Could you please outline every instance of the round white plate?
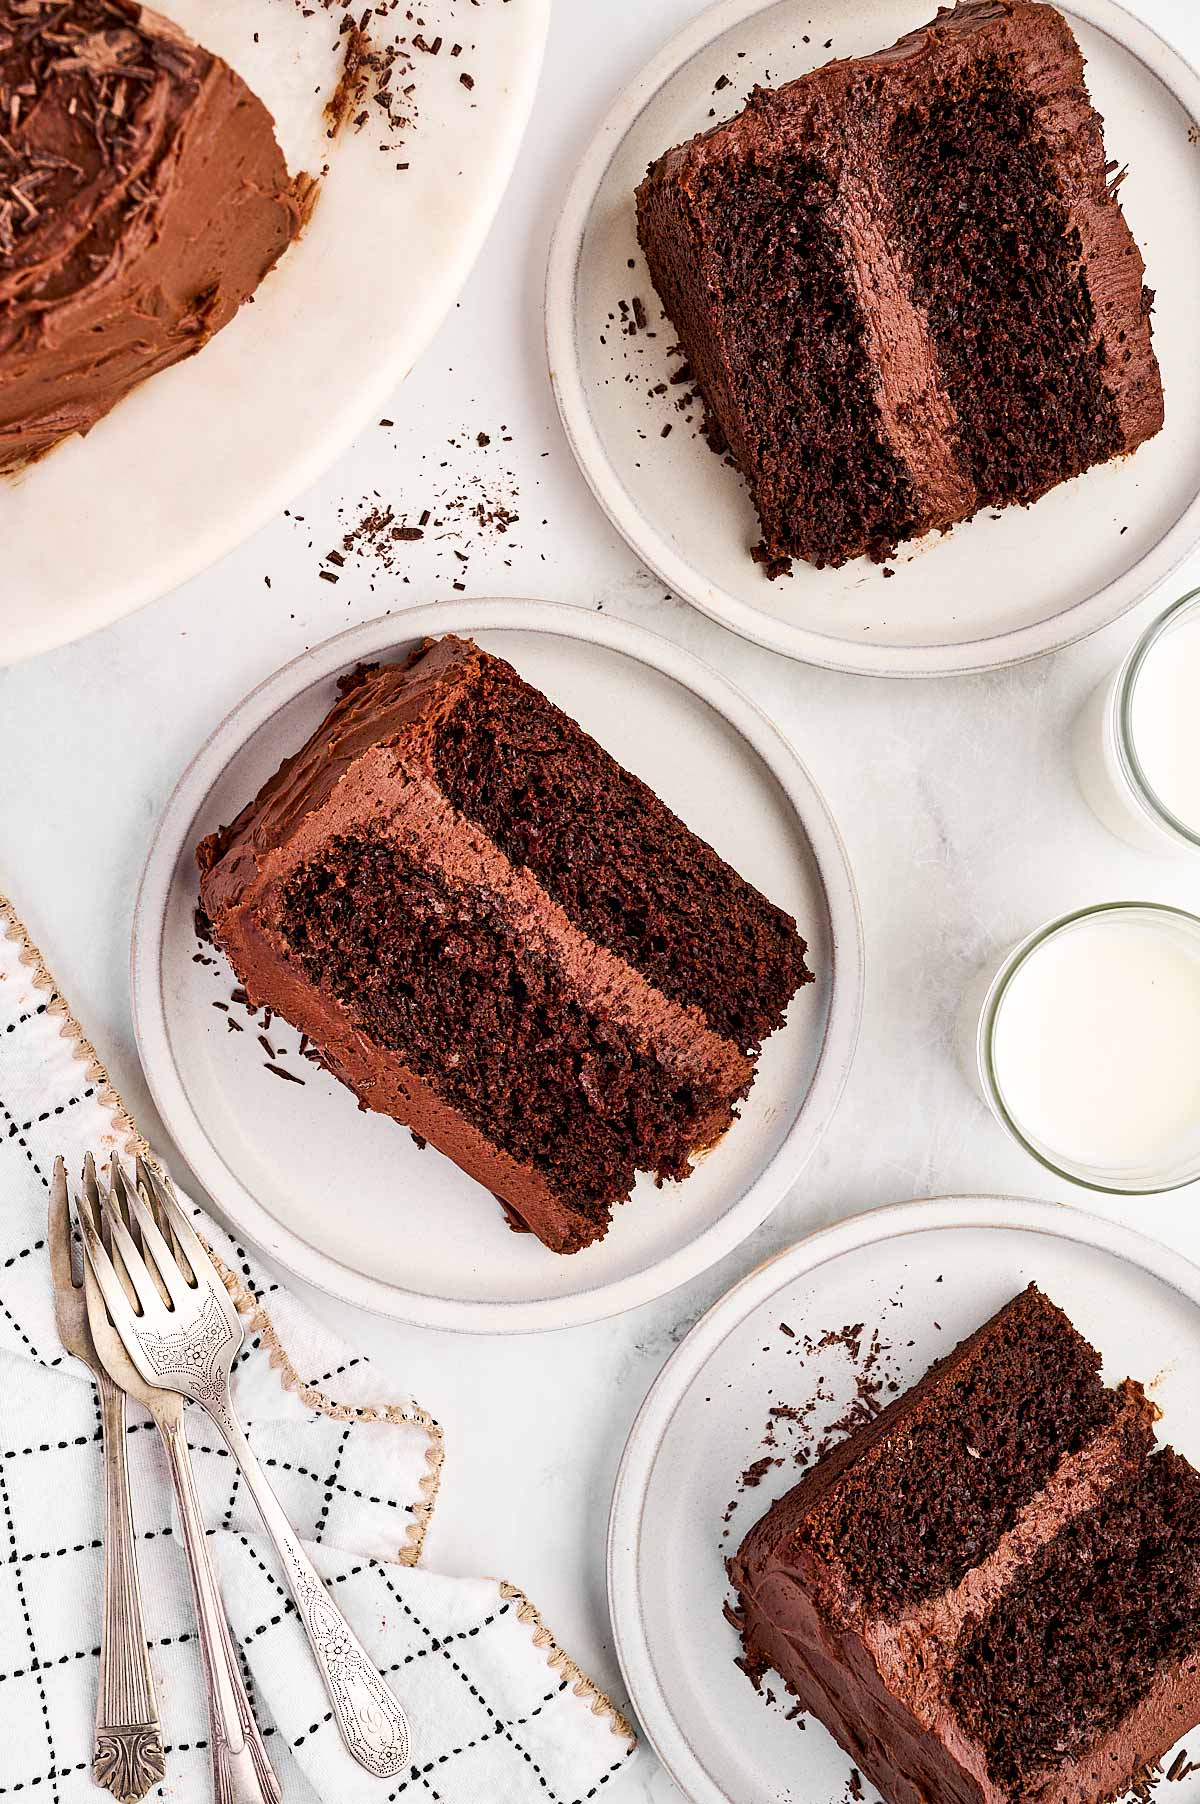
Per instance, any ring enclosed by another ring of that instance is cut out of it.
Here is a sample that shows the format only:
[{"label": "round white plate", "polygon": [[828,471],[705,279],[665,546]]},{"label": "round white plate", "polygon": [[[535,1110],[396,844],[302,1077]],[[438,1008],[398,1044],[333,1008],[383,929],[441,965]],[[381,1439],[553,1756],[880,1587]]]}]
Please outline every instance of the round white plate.
[{"label": "round white plate", "polygon": [[[866,558],[832,571],[797,563],[792,576],[771,583],[748,554],[761,534],[744,485],[699,437],[700,406],[677,412],[673,326],[664,318],[636,239],[633,191],[656,155],[737,110],[753,82],[780,83],[830,59],[871,52],[930,19],[931,0],[781,0],[723,0],[675,37],[621,95],[583,158],[552,242],[547,278],[546,321],[551,378],[567,435],[597,498],[638,555],[682,597],[749,639],[814,664],[878,675],[928,675],[993,668],[1060,648],[1115,619],[1167,576],[1200,537],[1200,361],[1195,354],[1195,299],[1200,283],[1200,157],[1189,134],[1200,119],[1200,79],[1166,43],[1112,0],[1075,0],[1063,7],[1086,53],[1088,86],[1105,122],[1108,154],[1130,168],[1120,196],[1157,293],[1154,340],[1166,389],[1166,426],[1134,455],[1065,484],[1028,509],[1013,508],[900,548],[890,580]],[[637,296],[646,310],[649,329],[629,336],[620,306]]]},{"label": "round white plate", "polygon": [[[321,112],[337,75],[334,44],[343,14],[286,0],[170,0],[170,16],[237,69],[271,109],[290,169],[328,170],[310,226],[235,319],[199,355],[145,383],[83,439],[70,440],[16,479],[0,479],[0,530],[6,569],[0,589],[0,664],[49,649],[110,623],[196,575],[268,520],[333,462],[364,423],[376,415],[432,336],[464,282],[501,198],[532,103],[549,19],[549,0],[431,0],[421,10],[427,41],[444,36],[440,55],[414,54],[413,100],[418,116],[401,149],[384,154],[376,118],[330,145]],[[400,11],[378,26],[380,43],[405,29]],[[469,92],[458,80],[464,69],[475,81]]]},{"label": "round white plate", "polygon": [[[844,849],[823,800],[796,755],[766,718],[724,679],[689,655],[643,629],[589,611],[535,601],[460,600],[370,622],[307,652],[252,693],[200,751],[169,803],[146,866],[136,911],[132,961],[134,1019],[142,1061],[161,1115],[187,1160],[233,1224],[288,1267],[332,1295],[417,1323],[475,1331],[539,1330],[598,1318],[649,1300],[698,1273],[741,1241],[787,1193],[831,1117],[848,1073],[861,1011],[863,958],[857,900]],[[432,1147],[420,1152],[406,1131],[384,1117],[359,1112],[351,1091],[294,1055],[299,1037],[277,1021],[269,1035],[306,1087],[284,1083],[267,1071],[255,1024],[242,1011],[240,1035],[213,1002],[228,1001],[234,980],[223,959],[195,963],[196,845],[203,833],[229,820],[321,720],[335,697],[335,677],[363,660],[399,656],[424,636],[447,632],[473,636],[556,700],[754,883],[798,918],[817,980],[794,999],[785,1026],[767,1041],[743,1116],[682,1185],[662,1188],[642,1178],[602,1242],[569,1257],[552,1254],[532,1236],[513,1234],[493,1198]]]},{"label": "round white plate", "polygon": [[[679,1787],[695,1804],[833,1804],[847,1792],[850,1761],[815,1718],[804,1731],[785,1715],[792,1701],[776,1677],[774,1702],[757,1693],[733,1663],[740,1640],[722,1616],[729,1593],[724,1564],[754,1522],[798,1480],[796,1461],[790,1456],[788,1424],[779,1430],[783,1463],[739,1491],[738,1478],[762,1453],[769,1408],[805,1404],[823,1379],[828,1395],[790,1445],[797,1451],[833,1424],[855,1398],[853,1368],[844,1349],[830,1347],[810,1355],[803,1342],[863,1323],[863,1346],[876,1329],[888,1349],[880,1364],[885,1376],[905,1387],[1032,1279],[1059,1305],[1102,1353],[1106,1382],[1141,1378],[1164,1412],[1159,1436],[1200,1461],[1200,1268],[1132,1230],[1069,1208],[1001,1196],[911,1202],[860,1216],[799,1242],[736,1285],[692,1330],[655,1381],[631,1432],[614,1490],[608,1545],[609,1591],[619,1659],[642,1728]],[[1180,1804],[1197,1804],[1200,1781],[1179,1785]]]}]

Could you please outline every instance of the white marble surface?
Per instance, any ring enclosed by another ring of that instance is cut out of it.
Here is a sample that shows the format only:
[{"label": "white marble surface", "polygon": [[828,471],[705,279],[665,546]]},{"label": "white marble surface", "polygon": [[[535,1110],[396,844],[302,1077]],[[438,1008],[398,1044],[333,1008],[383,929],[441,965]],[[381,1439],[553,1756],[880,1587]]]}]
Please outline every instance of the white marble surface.
[{"label": "white marble surface", "polygon": [[[1200,1257],[1200,1188],[1129,1204],[1100,1201],[1053,1180],[1008,1141],[964,1084],[949,1042],[961,989],[978,968],[1051,913],[1100,899],[1137,896],[1200,906],[1200,866],[1126,851],[1092,819],[1074,788],[1064,749],[1076,706],[1155,610],[1200,580],[1199,558],[1116,628],[1053,658],[981,678],[895,684],[810,670],[739,641],[669,597],[617,539],[591,500],[560,434],[543,366],[540,303],[547,235],[571,165],[612,94],[675,25],[699,10],[694,0],[609,0],[601,25],[585,0],[558,0],[539,101],[505,206],[462,301],[388,410],[395,428],[369,427],[339,464],[285,516],[209,573],[135,618],[83,644],[0,674],[0,889],[11,894],[148,1132],[155,1124],[132,1044],[127,977],[128,928],[137,875],[163,799],[199,741],[246,689],[304,646],[365,617],[450,592],[449,546],[425,542],[406,565],[412,582],[347,565],[337,586],[317,578],[318,559],[374,490],[398,509],[420,510],[437,484],[511,468],[520,487],[519,526],[471,552],[461,578],[471,594],[539,594],[605,608],[649,624],[716,664],[767,708],[791,735],[830,800],[857,872],[867,936],[867,997],[860,1050],[841,1109],[818,1154],[785,1204],[739,1252],[682,1291],[620,1319],[552,1337],[475,1341],[387,1324],[323,1302],[321,1311],[441,1418],[449,1438],[445,1486],[426,1557],[444,1570],[502,1573],[529,1591],[574,1656],[620,1694],[605,1604],[603,1553],[607,1500],[623,1440],[647,1386],[689,1325],[721,1291],[764,1256],[843,1214],[919,1195],[993,1189],[1072,1202],[1110,1213]],[[1200,60],[1200,17],[1189,0],[1137,0],[1139,11]],[[647,1753],[608,1792],[612,1804],[676,1795]]]}]

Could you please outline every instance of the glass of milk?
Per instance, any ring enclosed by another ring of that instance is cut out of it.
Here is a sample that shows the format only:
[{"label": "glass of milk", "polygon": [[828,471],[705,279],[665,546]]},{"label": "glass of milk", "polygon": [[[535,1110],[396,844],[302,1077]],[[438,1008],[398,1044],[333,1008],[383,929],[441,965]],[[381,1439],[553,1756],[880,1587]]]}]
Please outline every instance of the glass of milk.
[{"label": "glass of milk", "polygon": [[1074,760],[1079,783],[1094,812],[1111,831],[1142,850],[1200,852],[1200,589],[1177,601],[1147,629],[1118,668],[1097,687],[1079,714],[1074,733]]},{"label": "glass of milk", "polygon": [[1171,1190],[1200,1178],[1200,917],[1166,905],[1127,901],[1084,909],[1047,924],[1015,947],[986,986],[972,1046],[963,1049],[987,1104],[1008,1132],[1050,1171],[1091,1189],[1128,1195]]}]

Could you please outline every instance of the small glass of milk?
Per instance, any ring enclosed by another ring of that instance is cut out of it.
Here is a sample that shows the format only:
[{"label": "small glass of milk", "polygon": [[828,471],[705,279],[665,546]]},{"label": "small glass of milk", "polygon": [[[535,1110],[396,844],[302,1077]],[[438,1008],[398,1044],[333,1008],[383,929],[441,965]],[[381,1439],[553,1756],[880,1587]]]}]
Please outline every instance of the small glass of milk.
[{"label": "small glass of milk", "polygon": [[1111,831],[1142,850],[1200,852],[1200,589],[1177,601],[1147,629],[1118,668],[1097,687],[1079,714],[1074,731],[1074,760],[1079,783],[1094,812]]},{"label": "small glass of milk", "polygon": [[1096,1190],[1129,1195],[1175,1189],[1200,1177],[1200,917],[1166,905],[1130,902],[1086,908],[1045,925],[1012,950],[986,989],[969,1060],[985,1101],[1014,1138],[1053,1173]]}]

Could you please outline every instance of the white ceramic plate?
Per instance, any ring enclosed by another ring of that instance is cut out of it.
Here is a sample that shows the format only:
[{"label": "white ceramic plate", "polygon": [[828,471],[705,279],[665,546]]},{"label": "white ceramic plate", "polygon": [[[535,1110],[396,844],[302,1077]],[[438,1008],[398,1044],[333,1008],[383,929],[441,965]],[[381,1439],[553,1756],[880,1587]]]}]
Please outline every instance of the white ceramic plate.
[{"label": "white ceramic plate", "polygon": [[[735,1246],[785,1196],[828,1122],[846,1079],[860,1017],[863,976],[861,931],[853,882],[837,830],[803,765],[772,724],[727,682],[686,653],[640,628],[587,611],[544,602],[461,600],[418,609],[356,628],[304,655],[261,686],[219,728],[187,771],[168,806],[147,863],[136,911],[132,963],[134,1017],[142,1061],[161,1115],[189,1163],[233,1224],[291,1269],[335,1296],[414,1322],[481,1332],[548,1328],[601,1317],[648,1300],[693,1276]],[[336,675],[365,659],[399,655],[425,635],[450,631],[476,637],[560,703],[744,874],[800,921],[817,981],[794,999],[785,1026],[767,1042],[743,1116],[683,1185],[659,1189],[643,1178],[602,1242],[568,1258],[550,1253],[533,1236],[513,1234],[492,1197],[434,1149],[419,1151],[406,1131],[384,1117],[360,1113],[351,1093],[317,1067],[296,1059],[297,1035],[277,1022],[270,1033],[306,1086],[286,1084],[267,1071],[254,1022],[233,1034],[213,1002],[228,1001],[233,980],[224,961],[195,963],[196,842],[231,817],[320,721],[334,699]]]},{"label": "white ceramic plate", "polygon": [[[421,8],[428,42],[443,34],[442,54],[415,56],[413,101],[419,116],[402,149],[383,155],[376,120],[330,146],[321,113],[337,72],[332,47],[342,15],[314,5],[308,17],[294,0],[172,0],[164,9],[206,46],[226,56],[270,107],[291,169],[331,167],[310,226],[235,319],[200,355],[146,382],[83,440],[71,440],[17,479],[0,480],[0,534],[5,561],[0,593],[0,664],[47,649],[106,625],[196,575],[273,516],[340,454],[358,429],[378,412],[429,340],[466,278],[502,195],[532,102],[549,18],[549,0],[431,0]],[[399,12],[379,29],[382,42],[405,28]],[[464,69],[475,81],[469,92],[458,81]],[[465,46],[458,59],[447,54],[454,40]]]},{"label": "white ceramic plate", "polygon": [[[1145,1382],[1165,1414],[1158,1433],[1195,1462],[1200,1453],[1200,1268],[1128,1228],[1060,1206],[999,1196],[913,1202],[863,1215],[803,1240],[740,1282],[698,1323],[660,1374],[635,1423],[619,1470],[609,1527],[609,1589],[618,1655],[634,1707],[652,1745],[687,1798],[704,1804],[846,1804],[850,1761],[819,1722],[809,1718],[804,1732],[785,1716],[791,1702],[777,1678],[775,1703],[757,1694],[733,1663],[741,1644],[721,1612],[729,1592],[724,1563],[753,1523],[799,1476],[788,1447],[799,1449],[836,1421],[855,1397],[851,1361],[837,1346],[809,1357],[802,1342],[862,1322],[865,1345],[876,1328],[888,1349],[879,1369],[905,1386],[1033,1278],[1102,1352],[1106,1382],[1132,1375]],[[829,1395],[795,1438],[785,1423],[778,1432],[785,1462],[739,1493],[738,1478],[760,1455],[769,1408],[810,1400],[821,1378]],[[1180,1804],[1197,1804],[1200,1784],[1194,1777],[1179,1785]]]},{"label": "white ceramic plate", "polygon": [[[867,559],[824,572],[797,563],[792,577],[770,582],[748,555],[760,532],[742,481],[698,437],[699,407],[690,426],[675,407],[681,388],[652,393],[680,365],[636,239],[633,194],[649,162],[670,146],[736,111],[754,81],[782,82],[830,59],[871,52],[930,19],[932,0],[780,0],[723,0],[674,38],[620,97],[593,142],[571,186],[548,260],[546,316],[550,371],[568,439],[597,498],[634,549],[677,593],[749,639],[819,665],[879,675],[928,675],[990,668],[1055,650],[1114,620],[1168,574],[1200,537],[1200,361],[1195,354],[1195,300],[1200,288],[1200,158],[1188,134],[1200,117],[1200,78],[1153,31],[1111,0],[1076,0],[1064,7],[1086,55],[1088,85],[1105,122],[1109,155],[1130,166],[1121,199],[1157,293],[1154,336],[1166,390],[1166,428],[1133,456],[1065,484],[1029,509],[1010,509],[900,549],[890,581]],[[656,336],[626,334],[619,306],[640,297]]]}]

